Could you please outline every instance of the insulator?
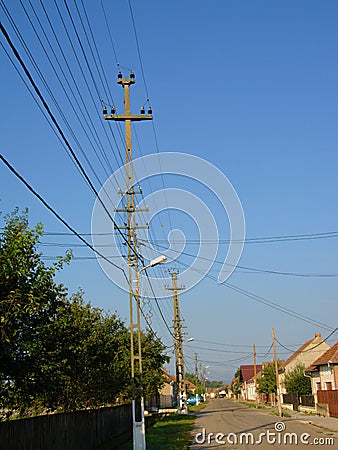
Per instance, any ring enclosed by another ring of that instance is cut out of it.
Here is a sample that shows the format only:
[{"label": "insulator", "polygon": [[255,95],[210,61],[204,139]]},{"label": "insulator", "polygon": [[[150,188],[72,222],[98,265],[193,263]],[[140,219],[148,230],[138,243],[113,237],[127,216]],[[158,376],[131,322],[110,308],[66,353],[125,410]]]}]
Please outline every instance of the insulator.
[{"label": "insulator", "polygon": [[135,77],[135,75],[133,71],[131,71],[130,74],[130,79],[134,79]]},{"label": "insulator", "polygon": [[152,109],[149,105],[148,112],[148,114],[151,115],[152,113]]},{"label": "insulator", "polygon": [[103,114],[106,115],[107,113],[107,109],[105,105],[103,107]]},{"label": "insulator", "polygon": [[140,112],[141,114],[145,114],[145,110],[144,106],[142,106]]},{"label": "insulator", "polygon": [[114,105],[111,107],[111,114],[114,115],[116,111]]},{"label": "insulator", "polygon": [[121,79],[122,78],[122,74],[120,70],[118,73],[118,79]]}]

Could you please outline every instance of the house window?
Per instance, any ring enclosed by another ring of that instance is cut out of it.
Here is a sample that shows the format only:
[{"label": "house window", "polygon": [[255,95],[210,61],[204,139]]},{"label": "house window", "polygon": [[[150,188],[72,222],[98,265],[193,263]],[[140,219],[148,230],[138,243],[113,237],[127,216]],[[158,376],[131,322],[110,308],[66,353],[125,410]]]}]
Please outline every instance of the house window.
[{"label": "house window", "polygon": [[316,384],[316,388],[317,392],[319,390],[321,390],[321,384],[322,383],[318,382]]},{"label": "house window", "polygon": [[326,382],[326,390],[332,390],[332,382]]}]

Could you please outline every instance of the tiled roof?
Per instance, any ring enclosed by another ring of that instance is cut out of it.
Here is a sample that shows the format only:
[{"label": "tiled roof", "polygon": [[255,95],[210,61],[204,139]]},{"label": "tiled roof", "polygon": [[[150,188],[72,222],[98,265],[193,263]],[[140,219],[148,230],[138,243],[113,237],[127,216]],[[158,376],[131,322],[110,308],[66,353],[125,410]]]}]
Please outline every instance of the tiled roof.
[{"label": "tiled roof", "polygon": [[[243,381],[247,381],[251,379],[254,375],[254,365],[242,365],[241,367],[240,365],[241,377]],[[262,365],[256,365],[256,370],[257,374],[262,368]]]},{"label": "tiled roof", "polygon": [[291,362],[300,354],[311,344],[316,345],[320,343],[324,342],[321,336],[321,334],[317,333],[316,333],[314,338],[311,339],[307,341],[292,354],[288,359],[284,361],[280,368],[281,369],[285,368],[290,362]]},{"label": "tiled roof", "polygon": [[333,363],[338,364],[338,340],[335,344],[316,360],[311,364],[312,365],[305,370],[308,371],[313,371],[317,370],[317,367],[321,365],[325,365],[329,363]]},{"label": "tiled roof", "polygon": [[195,389],[196,387],[196,385],[191,382],[190,381],[185,379],[184,382],[188,390],[189,389]]}]

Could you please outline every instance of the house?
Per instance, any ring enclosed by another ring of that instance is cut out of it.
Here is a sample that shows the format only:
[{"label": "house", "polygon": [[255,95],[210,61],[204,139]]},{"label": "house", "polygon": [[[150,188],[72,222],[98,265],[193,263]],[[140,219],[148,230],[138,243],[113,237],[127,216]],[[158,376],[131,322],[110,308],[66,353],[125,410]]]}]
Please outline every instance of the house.
[{"label": "house", "polygon": [[[239,367],[240,371],[241,393],[241,397],[245,400],[255,400],[256,396],[256,393],[254,379],[254,372],[255,370],[254,365],[243,365]],[[256,364],[256,376],[262,369],[262,365]]]},{"label": "house", "polygon": [[282,395],[287,393],[284,385],[285,375],[290,372],[294,369],[299,365],[303,365],[305,368],[309,366],[317,359],[327,351],[330,347],[322,338],[320,333],[316,333],[314,337],[306,342],[300,347],[285,361],[284,361],[279,369],[279,381]]},{"label": "house", "polygon": [[[169,408],[177,405],[177,399],[178,393],[176,380],[176,376],[169,374],[165,367],[163,370],[163,374],[165,381],[162,387],[159,391],[157,397],[148,402],[147,404],[149,407],[164,408]],[[185,392],[189,391],[194,394],[196,390],[195,384],[186,379],[184,381],[185,388]],[[186,396],[184,393],[183,395],[184,399]]]},{"label": "house", "polygon": [[305,371],[306,376],[311,377],[311,382],[312,392],[314,397],[316,410],[317,413],[327,415],[338,418],[338,340],[334,345],[311,364]]},{"label": "house", "polygon": [[176,400],[177,395],[176,386],[176,377],[169,374],[167,370],[164,367],[163,372],[164,382],[156,397],[146,400],[146,408],[149,410],[156,408],[170,408],[176,405]]},{"label": "house", "polygon": [[312,389],[312,393],[316,396],[318,390],[338,390],[338,340],[334,345],[318,358],[307,368],[306,367],[305,373],[311,376]]}]

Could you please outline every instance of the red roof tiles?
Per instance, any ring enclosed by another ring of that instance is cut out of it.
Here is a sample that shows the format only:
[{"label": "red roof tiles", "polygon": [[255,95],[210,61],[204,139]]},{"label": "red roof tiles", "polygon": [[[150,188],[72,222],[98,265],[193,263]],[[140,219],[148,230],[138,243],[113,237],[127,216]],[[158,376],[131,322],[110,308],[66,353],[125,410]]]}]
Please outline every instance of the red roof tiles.
[{"label": "red roof tiles", "polygon": [[317,367],[321,365],[325,365],[329,363],[331,363],[338,364],[338,340],[335,344],[316,360],[311,364],[312,365],[305,370],[308,371],[312,371],[317,370]]},{"label": "red roof tiles", "polygon": [[[242,381],[247,381],[251,379],[254,375],[254,365],[242,365],[241,367],[240,365],[241,377]],[[256,373],[257,373],[262,370],[262,365],[256,365]]]}]

